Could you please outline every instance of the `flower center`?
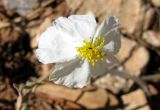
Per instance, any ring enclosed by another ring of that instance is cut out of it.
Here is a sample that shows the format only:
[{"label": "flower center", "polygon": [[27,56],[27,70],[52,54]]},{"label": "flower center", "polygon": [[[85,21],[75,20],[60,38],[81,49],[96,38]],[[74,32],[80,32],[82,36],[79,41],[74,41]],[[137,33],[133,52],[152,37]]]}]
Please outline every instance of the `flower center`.
[{"label": "flower center", "polygon": [[102,49],[104,45],[105,41],[103,37],[102,39],[100,36],[96,38],[94,43],[93,40],[94,39],[92,39],[88,41],[84,40],[83,43],[84,41],[84,45],[82,47],[78,47],[77,50],[81,58],[86,58],[88,61],[89,62],[93,65],[91,66],[95,66],[95,63],[99,61],[99,60],[103,60],[104,56],[106,56],[106,53],[102,51]]}]

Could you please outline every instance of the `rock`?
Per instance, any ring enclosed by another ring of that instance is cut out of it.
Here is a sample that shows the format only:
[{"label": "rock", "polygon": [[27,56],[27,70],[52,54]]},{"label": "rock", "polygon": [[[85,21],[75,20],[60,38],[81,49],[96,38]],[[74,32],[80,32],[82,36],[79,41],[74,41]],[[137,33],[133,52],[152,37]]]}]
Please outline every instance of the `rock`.
[{"label": "rock", "polygon": [[104,20],[106,16],[117,15],[118,12],[121,4],[122,0],[111,0],[113,1],[107,0],[77,0],[79,1],[71,0],[67,0],[68,2],[68,6],[71,10],[73,9],[77,9],[76,15],[77,14],[82,14],[90,12],[94,13],[97,17],[98,16],[100,21]]},{"label": "rock", "polygon": [[149,110],[151,109],[136,109],[141,107],[144,108],[142,106],[146,105],[147,104],[147,100],[143,91],[139,89],[137,90],[132,92],[124,95],[122,95],[122,98],[121,96],[124,105],[127,105],[124,110],[136,110],[134,109],[139,110]]},{"label": "rock", "polygon": [[66,0],[67,5],[70,9],[70,11],[71,9],[73,13],[74,12],[80,7],[83,2],[83,0]]},{"label": "rock", "polygon": [[[130,59],[126,61],[124,65],[125,69],[126,72],[127,70],[128,74],[129,74],[133,76],[137,76],[137,77],[141,75],[141,73],[142,69],[146,66],[149,60],[149,54],[147,50],[143,47],[138,47],[135,51],[134,50],[132,55],[131,55]],[[131,86],[133,85],[133,81],[132,80],[128,80],[127,85],[127,87],[123,89],[126,91],[128,91]]]},{"label": "rock", "polygon": [[65,100],[61,98],[56,98],[54,99],[55,105],[57,105],[56,109],[58,107],[59,108],[60,106],[60,108],[65,105]]},{"label": "rock", "polygon": [[20,39],[20,37],[24,36],[23,35],[23,31],[19,28],[21,27],[14,27],[14,29],[12,29],[9,27],[7,28],[0,29],[1,38],[0,42],[0,46],[2,46],[8,44],[11,46],[16,44],[13,44]]},{"label": "rock", "polygon": [[83,88],[80,89],[85,92],[88,91],[94,91],[98,88],[92,85],[88,85]]},{"label": "rock", "polygon": [[1,99],[11,101],[11,100],[15,100],[17,97],[15,93],[14,94],[14,89],[13,89],[9,86],[3,89],[5,90],[1,91],[0,98]]},{"label": "rock", "polygon": [[106,74],[106,75],[98,79],[94,82],[95,85],[99,87],[104,89],[108,89],[112,91],[112,92],[116,94],[120,92],[124,87],[125,89],[127,85],[127,81],[124,79],[117,76],[113,76],[110,74]]},{"label": "rock", "polygon": [[151,84],[148,86],[149,90],[150,91],[152,96],[157,96],[159,93],[158,89],[152,85]]},{"label": "rock", "polygon": [[160,0],[151,0],[152,4],[155,6],[160,7]]},{"label": "rock", "polygon": [[133,52],[133,53],[129,59],[129,60],[126,61],[124,65],[124,66],[127,72],[128,71],[131,75],[135,76],[139,76],[141,72],[141,71],[147,64],[149,60],[149,54],[147,50],[143,47],[139,47],[134,51]]},{"label": "rock", "polygon": [[103,89],[96,89],[98,90],[94,91],[85,92],[80,98],[77,102],[81,105],[87,108],[88,109],[97,109],[104,108],[106,105],[108,101],[108,96],[107,92]]},{"label": "rock", "polygon": [[146,11],[144,19],[143,28],[144,31],[148,29],[151,25],[155,16],[155,10],[152,8],[150,8]]},{"label": "rock", "polygon": [[62,98],[66,100],[75,101],[76,101],[79,96],[81,95],[82,91],[79,89],[73,89],[62,86],[55,85],[52,83],[46,83],[46,84],[38,86],[36,90],[36,93],[40,93],[38,92],[46,94],[50,96],[50,98],[54,98],[52,99],[57,98]]},{"label": "rock", "polygon": [[32,49],[37,48],[38,44],[37,37],[33,37],[32,39],[31,37],[31,44],[30,44]]},{"label": "rock", "polygon": [[4,7],[8,10],[13,10],[19,14],[23,16],[24,16],[32,11],[37,8],[40,4],[41,3],[40,0],[3,0]]},{"label": "rock", "polygon": [[9,27],[11,24],[8,22],[0,22],[0,29],[7,27]]},{"label": "rock", "polygon": [[122,36],[121,37],[121,48],[119,52],[118,51],[118,55],[117,53],[116,56],[120,62],[122,62],[127,58],[128,58],[130,53],[135,46],[137,45],[135,41],[129,39]]},{"label": "rock", "polygon": [[147,31],[143,33],[143,38],[146,42],[154,47],[160,48],[160,32],[152,31]]},{"label": "rock", "polygon": [[82,109],[81,106],[75,103],[70,101],[66,101],[64,108],[64,110],[78,110]]},{"label": "rock", "polygon": [[110,93],[108,93],[109,99],[109,107],[111,107],[118,106],[119,102],[115,95],[114,95]]},{"label": "rock", "polygon": [[147,105],[142,107],[141,107],[136,110],[151,110],[149,106]]},{"label": "rock", "polygon": [[139,36],[141,32],[143,23],[144,14],[145,8],[144,4],[142,0],[125,0],[122,5],[120,10],[119,15],[122,31],[123,33],[127,34],[131,35],[129,34],[135,34],[133,35]]}]

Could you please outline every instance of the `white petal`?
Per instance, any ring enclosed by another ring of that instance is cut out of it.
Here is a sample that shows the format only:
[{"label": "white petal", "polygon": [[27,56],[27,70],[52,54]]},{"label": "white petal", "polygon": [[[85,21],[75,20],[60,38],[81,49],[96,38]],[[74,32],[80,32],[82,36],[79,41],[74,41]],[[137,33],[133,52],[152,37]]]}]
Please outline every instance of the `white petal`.
[{"label": "white petal", "polygon": [[95,66],[90,65],[91,75],[93,76],[97,76],[102,75],[106,73],[107,73],[108,69],[111,68],[112,64],[113,66],[113,62],[112,62],[106,58],[107,59],[101,60],[103,61],[98,61]]},{"label": "white petal", "polygon": [[76,52],[74,40],[71,36],[67,35],[62,32],[58,30],[54,27],[52,27],[54,26],[50,27],[40,36],[38,44],[38,49],[36,50],[36,54],[40,62],[45,63],[43,64],[52,63],[63,62],[68,61],[74,58],[75,58],[76,54]]},{"label": "white petal", "polygon": [[120,37],[119,26],[119,22],[117,18],[113,16],[109,16],[111,17],[106,18],[104,22],[102,22],[102,23],[97,30],[96,35],[95,33],[96,38],[98,36],[104,37],[105,39],[105,44],[104,49],[107,53],[108,52],[112,54],[116,54],[119,50],[121,45]]},{"label": "white petal", "polygon": [[69,19],[74,23],[75,28],[81,36],[82,38],[83,36],[83,39],[89,40],[89,39],[91,36],[92,38],[95,33],[96,27],[96,22],[95,18],[93,14],[89,14],[87,15],[73,15],[68,18]]},{"label": "white petal", "polygon": [[87,83],[90,78],[90,72],[89,65],[87,61],[88,60],[83,60],[83,61],[79,59],[77,59],[72,61],[71,61],[67,63],[59,64],[53,72],[53,73],[50,74],[50,80],[54,81],[57,84],[62,84],[69,87],[80,88],[84,87]]},{"label": "white petal", "polygon": [[120,64],[119,60],[113,55],[108,53],[107,56],[107,60],[110,60],[108,61],[113,63],[111,64]]},{"label": "white petal", "polygon": [[72,37],[77,41],[81,40],[82,41],[84,40],[82,39],[80,34],[77,30],[74,23],[72,21],[65,17],[60,17],[53,22],[53,26],[57,28],[57,30],[59,30],[63,32],[67,35],[71,36]]}]

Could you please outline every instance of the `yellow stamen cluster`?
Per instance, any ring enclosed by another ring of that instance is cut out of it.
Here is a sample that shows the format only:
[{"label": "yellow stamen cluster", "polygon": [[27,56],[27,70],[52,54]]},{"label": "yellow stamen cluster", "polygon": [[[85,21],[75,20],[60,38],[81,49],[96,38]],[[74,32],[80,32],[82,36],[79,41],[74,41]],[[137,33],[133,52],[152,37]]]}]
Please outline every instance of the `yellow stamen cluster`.
[{"label": "yellow stamen cluster", "polygon": [[80,57],[85,58],[93,65],[91,66],[95,66],[95,63],[100,60],[103,60],[104,56],[106,56],[106,53],[102,51],[102,49],[104,45],[105,41],[103,37],[102,39],[100,36],[96,38],[94,42],[93,43],[93,39],[92,39],[89,41],[84,40],[83,43],[84,41],[84,45],[82,47],[78,47],[77,50],[80,55]]}]

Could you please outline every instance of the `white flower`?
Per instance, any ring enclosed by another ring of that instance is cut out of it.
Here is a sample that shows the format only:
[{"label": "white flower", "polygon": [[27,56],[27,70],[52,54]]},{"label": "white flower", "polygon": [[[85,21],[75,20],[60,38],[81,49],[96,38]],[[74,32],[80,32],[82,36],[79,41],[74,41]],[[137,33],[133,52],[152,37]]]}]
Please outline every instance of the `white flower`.
[{"label": "white flower", "polygon": [[72,15],[67,18],[63,17],[59,17],[58,19],[54,21],[52,26],[50,27],[40,36],[38,44],[38,49],[36,50],[36,54],[40,62],[45,64],[52,63],[56,63],[54,71],[49,75],[49,79],[53,81],[57,84],[62,84],[71,87],[80,88],[86,85],[91,77],[103,74],[107,72],[107,68],[117,61],[114,56],[119,50],[121,44],[120,40],[119,23],[117,18],[113,16],[106,18],[98,28],[96,32],[96,21],[94,15]]}]

